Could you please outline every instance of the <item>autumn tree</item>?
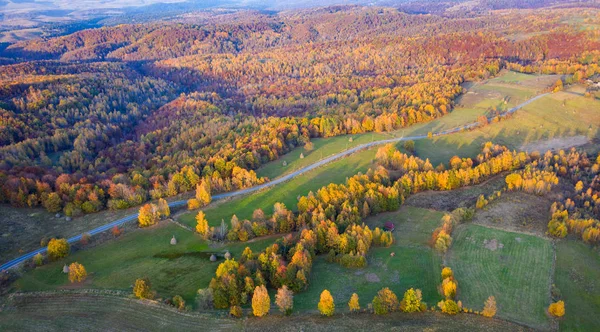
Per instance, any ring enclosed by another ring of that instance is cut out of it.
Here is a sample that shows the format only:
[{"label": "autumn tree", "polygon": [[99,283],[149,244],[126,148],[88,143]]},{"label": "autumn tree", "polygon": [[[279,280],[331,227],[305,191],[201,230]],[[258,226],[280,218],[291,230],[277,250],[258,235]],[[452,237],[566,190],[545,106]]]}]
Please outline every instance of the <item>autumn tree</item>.
[{"label": "autumn tree", "polygon": [[560,301],[553,303],[548,307],[548,311],[553,317],[557,317],[558,318],[564,316],[565,312],[565,306],[564,301],[560,300]]},{"label": "autumn tree", "polygon": [[192,198],[187,201],[187,204],[188,210],[194,210],[199,208],[202,206],[200,202],[196,198]]},{"label": "autumn tree", "polygon": [[120,236],[121,235],[121,231],[118,227],[118,226],[115,225],[111,230],[112,235],[115,237],[115,238]]},{"label": "autumn tree", "polygon": [[443,295],[447,298],[453,298],[456,294],[457,289],[457,285],[456,281],[453,280],[453,278],[445,278],[442,283],[442,287]]},{"label": "autumn tree", "polygon": [[263,284],[254,288],[254,293],[252,299],[252,304],[253,314],[258,317],[261,317],[267,315],[270,309],[270,297],[266,288]]},{"label": "autumn tree", "polygon": [[321,314],[325,316],[331,316],[333,315],[335,310],[335,306],[333,298],[331,294],[328,290],[324,290],[321,294],[320,296],[320,300],[318,304],[318,308]]},{"label": "autumn tree", "polygon": [[453,272],[451,268],[449,267],[444,267],[442,270],[441,274],[442,280],[453,277]]},{"label": "autumn tree", "polygon": [[454,315],[459,313],[460,312],[460,308],[459,306],[454,300],[450,299],[446,299],[439,302],[438,305],[442,312],[450,315]]},{"label": "autumn tree", "polygon": [[398,310],[399,306],[398,298],[395,293],[386,287],[380,290],[374,298],[372,302],[373,309],[376,315],[383,315]]},{"label": "autumn tree", "polygon": [[278,289],[275,302],[281,312],[287,315],[291,314],[293,307],[293,292],[285,285],[283,285],[282,288]]},{"label": "autumn tree", "polygon": [[59,239],[53,238],[48,242],[47,250],[49,258],[53,260],[58,259],[65,257],[69,254],[70,250],[70,246],[66,239]]},{"label": "autumn tree", "polygon": [[552,92],[556,93],[557,92],[562,91],[564,89],[564,85],[561,79],[558,79],[554,84],[552,87]]},{"label": "autumn tree", "polygon": [[308,152],[312,151],[314,148],[314,146],[312,142],[311,141],[307,141],[304,146],[304,150]]},{"label": "autumn tree", "polygon": [[209,227],[208,222],[205,217],[205,213],[203,211],[199,211],[195,218],[197,223],[196,227],[196,231],[206,239],[210,237],[210,231]]},{"label": "autumn tree", "polygon": [[212,201],[211,190],[209,182],[205,180],[203,180],[197,185],[196,189],[196,193],[195,197],[198,201],[199,202],[201,207],[207,205]]},{"label": "autumn tree", "polygon": [[161,197],[158,201],[158,211],[161,217],[169,217],[171,213],[170,210],[169,206],[166,200],[162,198]]},{"label": "autumn tree", "polygon": [[482,312],[482,315],[486,317],[494,317],[497,311],[496,305],[496,301],[494,296],[489,296],[487,300],[485,301],[484,308]]},{"label": "autumn tree", "polygon": [[160,215],[157,206],[153,204],[145,204],[140,208],[138,218],[138,223],[140,227],[146,227],[154,225],[159,219]]},{"label": "autumn tree", "polygon": [[69,272],[68,276],[69,280],[71,283],[80,282],[84,281],[87,277],[87,273],[86,270],[83,265],[78,263],[79,262],[74,262],[69,265]]},{"label": "autumn tree", "polygon": [[424,311],[427,307],[425,303],[422,303],[422,294],[420,289],[415,290],[411,288],[404,293],[404,296],[400,304],[400,309],[404,312],[408,312],[408,313]]},{"label": "autumn tree", "polygon": [[49,194],[48,194],[47,198],[44,200],[43,205],[47,210],[48,211],[52,213],[55,213],[60,211],[62,207],[62,201],[60,197],[57,193],[53,192]]},{"label": "autumn tree", "polygon": [[141,279],[136,279],[134,286],[133,291],[134,296],[140,299],[149,299],[153,298],[153,293],[151,289],[151,285],[150,281],[146,278],[139,278]]},{"label": "autumn tree", "polygon": [[353,293],[348,303],[348,305],[350,312],[356,312],[360,310],[359,298],[357,294],[355,293]]}]

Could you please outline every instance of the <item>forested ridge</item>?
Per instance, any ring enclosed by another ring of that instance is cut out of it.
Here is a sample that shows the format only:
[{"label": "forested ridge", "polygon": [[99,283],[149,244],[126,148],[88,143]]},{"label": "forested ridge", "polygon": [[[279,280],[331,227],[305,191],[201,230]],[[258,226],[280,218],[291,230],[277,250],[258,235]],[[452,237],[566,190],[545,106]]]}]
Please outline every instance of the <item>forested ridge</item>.
[{"label": "forested ridge", "polygon": [[582,81],[599,73],[600,44],[597,31],[579,31],[562,20],[576,10],[499,11],[491,15],[452,17],[404,14],[394,9],[341,6],[271,14],[249,12],[206,24],[190,24],[189,19],[163,24],[121,25],[77,32],[68,36],[15,43],[1,53],[17,63],[0,67],[0,200],[16,206],[43,206],[54,213],[62,210],[69,215],[95,212],[105,208],[119,209],[138,205],[152,198],[164,198],[195,189],[204,179],[215,192],[245,188],[269,180],[258,178],[253,170],[299,146],[310,145],[311,138],[393,130],[439,118],[452,111],[455,98],[463,92],[462,83],[493,77],[503,68],[530,73],[572,74],[572,81]]}]

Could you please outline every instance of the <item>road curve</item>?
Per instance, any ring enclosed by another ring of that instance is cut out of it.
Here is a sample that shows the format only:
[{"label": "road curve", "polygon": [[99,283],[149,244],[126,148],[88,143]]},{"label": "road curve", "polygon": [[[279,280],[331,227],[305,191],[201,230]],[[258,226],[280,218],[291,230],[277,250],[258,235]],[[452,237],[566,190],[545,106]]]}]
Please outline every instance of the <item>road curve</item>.
[{"label": "road curve", "polygon": [[[427,138],[427,135],[417,135],[370,142],[352,148],[318,161],[310,165],[288,174],[263,184],[249,188],[237,191],[218,194],[212,196],[212,200],[216,200],[243,195],[254,192],[282,183],[307,172],[341,158],[361,150],[375,146],[409,140],[418,140]],[[112,228],[137,219],[138,214],[136,213],[117,220],[108,224],[96,228],[86,233],[92,236],[99,233],[112,229]],[[45,253],[48,248],[41,248],[9,261],[0,266],[0,271],[6,270],[19,265],[19,264],[32,258],[39,253]],[[478,126],[480,122],[476,122],[435,133],[432,136],[442,136],[458,132]],[[549,94],[545,93],[532,98],[521,104],[506,111],[502,115],[512,114],[523,107]],[[186,204],[187,200],[179,200],[168,204],[171,208],[175,207],[179,207]],[[83,234],[66,239],[70,243],[74,243],[80,240]]]}]

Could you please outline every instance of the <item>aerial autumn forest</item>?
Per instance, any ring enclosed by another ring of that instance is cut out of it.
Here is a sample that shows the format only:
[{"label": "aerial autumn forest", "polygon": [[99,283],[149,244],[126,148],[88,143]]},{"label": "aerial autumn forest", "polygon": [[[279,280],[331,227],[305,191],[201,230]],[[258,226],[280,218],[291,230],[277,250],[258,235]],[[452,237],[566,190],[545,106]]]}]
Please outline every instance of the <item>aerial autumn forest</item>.
[{"label": "aerial autumn forest", "polygon": [[133,0],[80,4],[50,0],[45,4],[0,0],[0,259],[0,330],[70,329],[157,330],[166,327],[181,330],[349,330],[392,329],[492,331],[594,331],[600,323],[600,289],[595,285],[600,266],[600,3],[596,0],[573,1],[453,0],[406,0],[307,3],[224,0],[170,2]]},{"label": "aerial autumn forest", "polygon": [[[67,216],[137,206],[151,199],[174,196],[194,189],[202,178],[210,182],[213,192],[237,190],[269,180],[257,177],[253,170],[318,137],[390,131],[439,118],[452,111],[455,99],[463,90],[461,83],[493,77],[504,67],[526,73],[575,74],[573,80],[583,80],[600,72],[597,63],[600,45],[593,34],[556,28],[550,18],[536,18],[550,33],[516,41],[507,40],[503,34],[523,32],[533,29],[520,14],[508,15],[501,23],[492,18],[443,20],[439,18],[412,16],[387,9],[352,11],[308,11],[299,16],[281,16],[264,21],[251,16],[238,23],[202,27],[185,24],[153,24],[107,27],[48,40],[17,43],[7,48],[4,53],[27,61],[3,66],[0,184],[2,188],[0,199],[15,206],[42,206],[52,212],[64,210]],[[352,22],[339,32],[335,27],[337,20]],[[318,31],[308,29],[322,19],[331,23],[318,25]],[[473,25],[488,28],[472,33]]]}]

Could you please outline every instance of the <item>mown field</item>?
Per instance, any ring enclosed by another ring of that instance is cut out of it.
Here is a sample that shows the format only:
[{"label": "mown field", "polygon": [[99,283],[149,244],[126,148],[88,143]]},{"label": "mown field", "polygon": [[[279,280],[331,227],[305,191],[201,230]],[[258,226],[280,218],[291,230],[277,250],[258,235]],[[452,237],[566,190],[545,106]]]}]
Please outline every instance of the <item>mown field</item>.
[{"label": "mown field", "polygon": [[509,119],[480,128],[476,130],[435,138],[431,140],[420,140],[415,142],[417,152],[422,158],[429,157],[434,165],[447,160],[454,155],[476,155],[484,142],[489,141],[506,146],[513,149],[539,150],[536,143],[558,138],[555,145],[561,148],[573,145],[568,141],[573,141],[574,137],[581,136],[590,140],[597,138],[600,126],[600,115],[597,111],[600,107],[600,100],[586,98],[581,95],[581,87],[577,86],[568,90],[549,95],[537,100],[518,111]]},{"label": "mown field", "polygon": [[492,295],[496,297],[499,317],[544,329],[551,327],[545,310],[550,303],[550,291],[553,255],[552,245],[550,241],[539,237],[493,229],[473,224],[459,226],[453,233],[453,244],[447,255],[447,264],[454,270],[458,285],[458,297],[466,307],[476,310],[481,310],[486,299]]},{"label": "mown field", "polygon": [[559,321],[560,329],[566,331],[590,331],[597,330],[600,325],[600,283],[598,277],[600,274],[600,255],[598,250],[591,249],[588,245],[578,240],[563,240],[556,243],[556,259],[555,284],[560,291],[560,296],[565,302],[565,306],[566,312],[564,318]]},{"label": "mown field", "polygon": [[512,323],[496,319],[489,319],[473,315],[460,315],[452,317],[430,312],[417,315],[412,314],[394,313],[387,316],[376,316],[369,314],[345,315],[337,315],[327,318],[316,315],[293,315],[285,318],[274,311],[267,317],[235,320],[209,314],[189,313],[182,313],[162,305],[150,305],[134,300],[96,294],[52,294],[43,296],[35,295],[18,296],[11,300],[0,314],[0,330],[6,331],[21,330],[39,330],[42,326],[44,331],[63,331],[67,330],[96,331],[114,330],[119,331],[172,331],[193,330],[222,331],[318,331],[385,330],[420,331],[426,330],[441,331],[527,331],[528,329]]}]

